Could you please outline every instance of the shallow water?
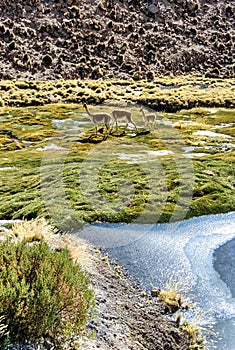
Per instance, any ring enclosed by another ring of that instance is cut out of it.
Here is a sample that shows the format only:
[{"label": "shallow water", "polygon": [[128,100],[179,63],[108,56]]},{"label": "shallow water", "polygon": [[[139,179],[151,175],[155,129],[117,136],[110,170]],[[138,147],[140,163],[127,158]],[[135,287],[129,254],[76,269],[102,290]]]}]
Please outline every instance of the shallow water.
[{"label": "shallow water", "polygon": [[122,160],[126,160],[128,164],[139,162],[137,163],[143,162],[154,161],[155,159],[155,157],[159,157],[173,154],[173,152],[169,150],[160,150],[156,151],[147,151],[140,153],[113,153],[113,155],[118,156],[118,158]]},{"label": "shallow water", "polygon": [[80,127],[85,125],[85,126],[90,124],[90,122],[89,121],[73,120],[72,118],[69,118],[65,119],[52,119],[52,122],[53,126],[59,129],[74,130],[76,130],[80,128]]},{"label": "shallow water", "polygon": [[6,171],[11,170],[15,170],[18,168],[14,167],[11,167],[7,166],[5,167],[0,167],[0,171]]},{"label": "shallow water", "polygon": [[48,144],[44,147],[37,148],[36,150],[40,151],[51,150],[53,151],[58,150],[66,150],[66,148],[59,146],[53,143],[50,143]]},{"label": "shallow water", "polygon": [[214,137],[223,138],[232,139],[232,136],[220,133],[213,132],[208,130],[199,130],[195,132],[194,131],[193,135],[203,136]]},{"label": "shallow water", "polygon": [[226,214],[212,215],[200,217],[169,224],[144,225],[126,224],[101,224],[87,225],[78,235],[96,245],[106,249],[111,257],[120,265],[126,269],[134,281],[138,282],[142,288],[149,290],[155,285],[164,288],[170,280],[182,286],[185,296],[194,307],[188,313],[186,318],[193,319],[199,317],[198,324],[208,330],[212,328],[216,335],[212,335],[206,331],[208,342],[208,349],[227,350],[235,350],[235,284],[234,280],[235,268],[235,258],[227,258],[234,257],[235,241],[235,212]]}]

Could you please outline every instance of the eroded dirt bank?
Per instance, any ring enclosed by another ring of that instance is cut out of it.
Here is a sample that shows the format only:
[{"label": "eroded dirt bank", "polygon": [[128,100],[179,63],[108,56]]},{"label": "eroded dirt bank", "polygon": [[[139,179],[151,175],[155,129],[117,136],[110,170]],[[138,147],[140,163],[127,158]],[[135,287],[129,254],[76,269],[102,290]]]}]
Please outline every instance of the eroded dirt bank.
[{"label": "eroded dirt bank", "polygon": [[84,343],[84,350],[86,349],[85,344],[89,349],[95,349],[132,350],[184,350],[188,349],[190,342],[187,338],[177,326],[175,322],[171,322],[164,315],[164,308],[154,298],[140,290],[130,282],[130,280],[120,272],[119,267],[108,263],[106,259],[103,261],[97,258],[95,261],[95,268],[91,273],[91,279],[95,292],[97,303],[97,318],[90,323],[90,328],[96,331],[96,338],[90,340]]}]

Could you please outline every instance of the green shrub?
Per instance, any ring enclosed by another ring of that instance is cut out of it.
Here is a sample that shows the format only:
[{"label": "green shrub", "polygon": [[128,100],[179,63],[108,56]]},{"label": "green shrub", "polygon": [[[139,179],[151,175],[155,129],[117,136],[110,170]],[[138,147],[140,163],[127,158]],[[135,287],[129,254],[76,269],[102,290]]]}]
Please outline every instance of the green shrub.
[{"label": "green shrub", "polygon": [[78,336],[84,332],[86,322],[92,311],[94,304],[93,293],[89,287],[89,280],[81,270],[80,266],[73,263],[69,252],[66,248],[59,251],[50,249],[49,245],[41,239],[30,243],[26,240],[16,243],[5,241],[0,244],[0,317],[4,315],[4,322],[8,327],[9,337],[11,341],[33,341],[42,337],[46,338],[48,335],[52,339],[57,349],[63,348],[63,344],[71,335]]}]

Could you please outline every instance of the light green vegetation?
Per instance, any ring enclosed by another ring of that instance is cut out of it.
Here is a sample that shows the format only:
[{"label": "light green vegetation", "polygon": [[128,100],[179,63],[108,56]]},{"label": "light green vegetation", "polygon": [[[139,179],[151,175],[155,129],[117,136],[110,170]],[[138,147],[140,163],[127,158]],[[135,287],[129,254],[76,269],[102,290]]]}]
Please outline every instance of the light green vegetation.
[{"label": "light green vegetation", "polygon": [[[175,113],[157,112],[157,125],[155,130],[144,128],[139,104],[127,105],[118,101],[98,106],[89,104],[90,110],[94,113],[102,111],[111,112],[114,107],[124,108],[132,111],[134,120],[139,128],[137,133],[130,126],[125,132],[123,124],[118,131],[113,130],[109,136],[105,136],[105,128],[100,125],[98,136],[95,135],[94,128],[81,104],[53,104],[35,107],[2,107],[0,111],[0,169],[1,175],[0,198],[0,219],[32,218],[38,216],[50,217],[61,229],[75,229],[85,222],[93,222],[97,221],[151,223],[173,221],[203,214],[227,212],[235,209],[234,187],[235,183],[234,168],[234,125],[235,113],[234,109],[211,109],[205,108],[183,109]],[[54,84],[64,86],[66,82],[48,83],[31,83],[17,82],[20,84],[34,86]],[[112,85],[107,82],[90,82],[82,84],[102,84],[112,89],[121,85]],[[178,79],[168,78],[168,83],[176,83]],[[123,89],[129,89],[130,85],[122,83]],[[28,91],[20,87],[23,95]],[[145,82],[146,86],[153,84]],[[1,82],[2,86],[8,83]],[[180,82],[186,84],[186,80]]]},{"label": "light green vegetation", "polygon": [[206,349],[205,341],[205,337],[201,337],[201,330],[199,326],[197,326],[197,324],[193,322],[185,321],[183,322],[183,323],[180,327],[187,335],[191,342],[190,347],[189,345],[189,350],[201,350]]}]

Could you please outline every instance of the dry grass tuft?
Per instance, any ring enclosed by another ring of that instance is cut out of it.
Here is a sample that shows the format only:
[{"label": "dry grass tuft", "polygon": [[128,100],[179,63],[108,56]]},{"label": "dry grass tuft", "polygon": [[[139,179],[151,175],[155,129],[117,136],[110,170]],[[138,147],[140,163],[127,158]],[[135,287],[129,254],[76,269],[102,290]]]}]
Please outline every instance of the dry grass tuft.
[{"label": "dry grass tuft", "polygon": [[158,297],[160,302],[165,306],[167,312],[172,313],[176,312],[179,309],[183,307],[184,300],[182,296],[180,295],[178,291],[174,290],[169,290],[165,289],[167,290],[161,290]]},{"label": "dry grass tuft", "polygon": [[39,240],[43,238],[46,242],[49,242],[55,234],[56,233],[56,229],[52,226],[48,224],[46,220],[43,218],[37,218],[29,221],[27,220],[23,220],[14,224],[12,228],[10,233],[19,240],[27,239],[30,242],[37,240]]},{"label": "dry grass tuft", "polygon": [[96,257],[92,253],[92,251],[88,244],[83,240],[79,238],[74,235],[66,233],[60,234],[52,225],[48,224],[44,218],[38,218],[30,220],[23,220],[19,222],[14,224],[10,232],[10,236],[18,240],[22,240],[25,239],[29,242],[37,241],[43,239],[49,244],[52,249],[56,249],[61,250],[66,248],[70,251],[71,257],[73,261],[79,264],[88,272],[94,271],[95,261]]},{"label": "dry grass tuft", "polygon": [[171,278],[170,278],[164,289],[161,289],[158,296],[159,301],[165,306],[165,309],[167,313],[173,313],[179,310],[180,309],[187,309],[190,307],[189,306],[185,301],[183,297],[184,289],[184,287],[186,291],[186,287],[184,286],[183,285],[182,281],[176,282]]},{"label": "dry grass tuft", "polygon": [[79,263],[82,267],[84,269],[88,272],[94,272],[95,268],[95,261],[99,261],[98,257],[94,256],[91,247],[85,241],[80,238],[76,237],[75,235],[69,234],[66,233],[61,236],[61,244],[68,249],[69,249],[71,256],[74,262]]}]

